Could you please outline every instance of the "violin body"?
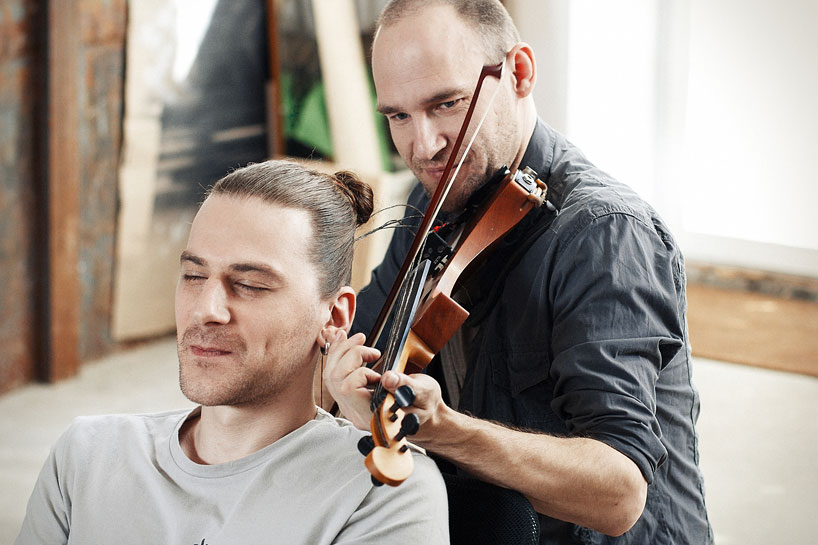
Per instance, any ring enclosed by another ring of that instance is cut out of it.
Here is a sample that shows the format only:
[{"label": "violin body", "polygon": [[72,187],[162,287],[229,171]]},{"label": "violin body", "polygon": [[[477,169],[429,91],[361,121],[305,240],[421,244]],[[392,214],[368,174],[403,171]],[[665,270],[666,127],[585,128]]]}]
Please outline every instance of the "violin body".
[{"label": "violin body", "polygon": [[[505,174],[497,189],[485,205],[466,223],[458,237],[458,242],[452,252],[438,264],[435,274],[426,278],[422,297],[399,355],[389,368],[395,371],[410,374],[422,371],[468,318],[469,313],[451,297],[459,279],[486,257],[511,229],[534,208],[545,202],[547,188],[529,168],[512,173],[505,169]],[[366,454],[366,465],[376,482],[397,486],[412,473],[413,464],[406,440],[413,426],[405,424],[407,416],[402,409],[409,405],[397,401],[392,394],[386,392],[382,399],[373,399],[373,416],[370,427],[374,446]]]},{"label": "violin body", "polygon": [[[534,208],[543,204],[547,189],[544,183],[538,180],[535,172],[528,170],[519,170],[512,173],[505,168],[505,174],[497,189],[489,200],[465,226],[453,253],[443,266],[442,270],[427,280],[427,292],[411,329],[433,355],[438,353],[468,318],[469,313],[451,297],[458,280],[464,276],[486,258],[509,231]],[[417,361],[410,355],[406,367],[407,373],[420,372],[432,359],[419,351],[424,356]]]}]

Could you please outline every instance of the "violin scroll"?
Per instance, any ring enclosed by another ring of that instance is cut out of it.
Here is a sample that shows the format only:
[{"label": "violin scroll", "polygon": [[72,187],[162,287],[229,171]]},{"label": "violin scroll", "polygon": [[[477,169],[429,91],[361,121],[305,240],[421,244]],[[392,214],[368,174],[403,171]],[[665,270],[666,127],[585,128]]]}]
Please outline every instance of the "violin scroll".
[{"label": "violin scroll", "polygon": [[387,484],[391,486],[397,486],[410,476],[413,470],[413,459],[406,440],[407,436],[416,434],[420,425],[418,416],[413,413],[404,413],[403,409],[414,403],[415,395],[410,386],[404,385],[397,389],[395,394],[387,394],[385,399],[377,407],[377,418],[372,418],[372,435],[361,438],[358,444],[359,451],[366,456],[365,465],[371,474],[373,483],[377,485]]}]

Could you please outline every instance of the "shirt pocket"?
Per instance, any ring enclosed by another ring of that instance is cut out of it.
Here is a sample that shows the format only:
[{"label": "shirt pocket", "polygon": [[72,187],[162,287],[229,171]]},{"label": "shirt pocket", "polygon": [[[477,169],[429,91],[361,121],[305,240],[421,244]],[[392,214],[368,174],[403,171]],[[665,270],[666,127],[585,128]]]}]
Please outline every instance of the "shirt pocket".
[{"label": "shirt pocket", "polygon": [[508,423],[522,428],[562,435],[568,433],[565,424],[554,412],[551,407],[555,385],[550,377],[551,359],[547,350],[527,350],[493,354],[489,359],[492,370],[492,381],[497,392],[503,392],[493,398],[498,399],[505,397],[506,401],[496,407],[498,415]]},{"label": "shirt pocket", "polygon": [[551,365],[550,354],[545,350],[533,350],[519,351],[511,350],[504,353],[496,353],[489,356],[492,373],[492,379],[495,385],[508,390],[512,396],[517,396],[522,392],[548,379]]}]

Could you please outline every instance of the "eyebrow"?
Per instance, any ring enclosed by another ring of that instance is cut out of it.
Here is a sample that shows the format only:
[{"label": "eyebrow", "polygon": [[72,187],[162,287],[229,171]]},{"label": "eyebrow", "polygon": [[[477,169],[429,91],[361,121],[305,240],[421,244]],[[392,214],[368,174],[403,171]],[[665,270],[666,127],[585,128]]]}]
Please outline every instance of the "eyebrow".
[{"label": "eyebrow", "polygon": [[[280,279],[281,275],[272,267],[264,263],[252,262],[243,262],[229,265],[229,270],[237,272],[257,272],[275,279]],[[180,256],[180,263],[189,262],[195,265],[203,267],[207,266],[207,260],[184,250]]]},{"label": "eyebrow", "polygon": [[[452,97],[465,96],[469,91],[463,88],[451,88],[439,92],[423,101],[423,105],[426,106],[437,104],[452,99]],[[383,115],[387,115],[405,111],[397,107],[387,105],[377,104],[377,111]]]},{"label": "eyebrow", "polygon": [[199,266],[205,266],[206,262],[205,260],[187,251],[183,251],[180,256],[180,263],[189,262]]}]

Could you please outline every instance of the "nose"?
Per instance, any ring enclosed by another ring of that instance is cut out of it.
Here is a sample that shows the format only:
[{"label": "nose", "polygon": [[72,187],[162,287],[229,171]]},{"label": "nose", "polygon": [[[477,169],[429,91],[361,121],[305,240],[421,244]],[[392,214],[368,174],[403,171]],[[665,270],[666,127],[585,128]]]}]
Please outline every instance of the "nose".
[{"label": "nose", "polygon": [[225,285],[216,278],[211,278],[206,281],[197,295],[192,314],[192,318],[198,323],[202,325],[210,325],[227,324],[230,320],[230,314],[228,302],[228,296]]},{"label": "nose", "polygon": [[433,121],[427,118],[420,117],[415,123],[415,132],[413,150],[415,160],[430,161],[436,157],[440,151],[446,147],[446,139],[444,135]]}]

